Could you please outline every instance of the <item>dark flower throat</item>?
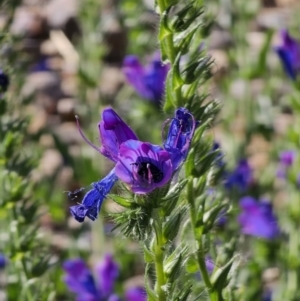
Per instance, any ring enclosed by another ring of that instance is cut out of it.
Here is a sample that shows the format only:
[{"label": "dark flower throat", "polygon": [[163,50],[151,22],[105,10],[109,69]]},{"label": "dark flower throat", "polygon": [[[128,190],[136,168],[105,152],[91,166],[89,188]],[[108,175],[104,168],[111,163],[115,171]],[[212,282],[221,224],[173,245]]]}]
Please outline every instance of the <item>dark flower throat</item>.
[{"label": "dark flower throat", "polygon": [[136,164],[138,165],[138,169],[137,174],[143,178],[147,180],[149,180],[149,175],[152,175],[152,179],[154,183],[159,183],[163,178],[163,174],[158,167],[157,168],[154,164],[146,162]]}]

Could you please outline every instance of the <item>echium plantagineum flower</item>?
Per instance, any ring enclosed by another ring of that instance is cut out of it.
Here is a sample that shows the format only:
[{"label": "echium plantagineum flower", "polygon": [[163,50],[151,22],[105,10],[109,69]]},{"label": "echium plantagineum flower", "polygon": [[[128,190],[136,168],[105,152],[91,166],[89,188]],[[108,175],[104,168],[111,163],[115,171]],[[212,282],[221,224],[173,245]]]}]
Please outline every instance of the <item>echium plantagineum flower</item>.
[{"label": "echium plantagineum flower", "polygon": [[[117,301],[122,300],[114,291],[114,287],[119,274],[119,266],[113,259],[111,254],[106,254],[103,260],[95,266],[94,277],[91,271],[83,260],[79,258],[65,261],[63,265],[65,272],[64,280],[69,290],[76,294],[76,301]],[[125,301],[146,301],[146,293],[143,287],[131,287],[125,293]]]},{"label": "echium plantagineum flower", "polygon": [[270,240],[275,238],[279,235],[280,231],[278,226],[277,219],[272,210],[272,206],[269,202],[263,201],[258,201],[252,197],[246,196],[241,199],[239,203],[240,207],[242,211],[238,217],[238,221],[241,227],[241,232],[244,234],[264,238]]},{"label": "echium plantagineum flower", "polygon": [[296,80],[298,73],[299,75],[300,69],[300,42],[296,40],[290,36],[287,30],[282,30],[280,34],[281,35],[282,43],[280,46],[275,47],[275,51],[276,51],[280,58],[286,73],[291,79]]},{"label": "echium plantagineum flower", "polygon": [[141,142],[125,122],[110,108],[103,110],[102,120],[99,124],[99,128],[102,147],[99,148],[91,143],[83,134],[78,123],[78,128],[84,140],[103,155],[117,164],[106,177],[97,183],[92,184],[93,189],[86,193],[81,204],[70,207],[71,213],[77,221],[82,222],[86,216],[92,220],[96,219],[103,201],[113,186],[115,182],[119,179],[128,185],[133,192],[137,194],[145,194],[149,193],[155,189],[163,186],[171,180],[172,176],[186,158],[190,144],[195,128],[195,121],[193,115],[187,110],[183,108],[177,109],[174,117],[171,122],[170,129],[163,147],[146,142]]},{"label": "echium plantagineum flower", "polygon": [[238,162],[238,163],[236,167],[231,173],[227,173],[225,183],[225,187],[228,189],[232,189],[236,188],[237,189],[241,192],[243,192],[249,188],[249,187],[253,181],[253,172],[247,160],[243,159]]},{"label": "echium plantagineum flower", "polygon": [[3,72],[1,68],[0,70],[0,93],[2,92],[6,92],[8,88],[9,84],[9,79],[8,75]]},{"label": "echium plantagineum flower", "polygon": [[155,53],[151,61],[147,66],[143,66],[140,62],[137,56],[131,55],[126,56],[123,62],[123,67],[122,69],[127,81],[135,90],[140,96],[155,103],[159,104],[163,97],[166,78],[169,69],[169,65],[165,65],[161,62],[159,53]]},{"label": "echium plantagineum flower", "polygon": [[[88,140],[82,132],[77,117],[77,123],[80,134],[87,143],[107,158],[116,163],[118,160],[120,145],[127,140],[136,140],[138,139],[134,132],[130,128],[111,107],[103,110],[102,119],[98,125],[100,135],[100,139],[102,144],[101,148],[97,147]],[[100,210],[102,203],[118,179],[117,174],[116,176],[114,167],[107,176],[98,182],[92,184],[92,188],[84,197],[81,204],[71,207],[70,212],[78,222],[83,222],[86,216],[92,220],[96,219]]]}]

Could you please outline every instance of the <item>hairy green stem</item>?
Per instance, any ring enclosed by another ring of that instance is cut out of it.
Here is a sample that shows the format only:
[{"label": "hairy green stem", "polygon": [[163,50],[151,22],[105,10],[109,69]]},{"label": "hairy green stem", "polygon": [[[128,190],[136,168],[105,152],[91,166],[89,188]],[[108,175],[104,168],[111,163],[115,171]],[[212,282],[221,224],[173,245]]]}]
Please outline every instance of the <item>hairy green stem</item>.
[{"label": "hairy green stem", "polygon": [[[173,66],[175,62],[176,58],[176,51],[174,43],[174,35],[172,34],[170,34],[166,36],[164,41],[160,42],[162,43],[164,42],[166,43],[166,47],[168,51],[168,54],[171,65]],[[160,14],[162,15],[168,7],[168,6],[165,0],[157,0],[158,8],[159,6]],[[175,98],[177,106],[181,105],[181,100],[182,96],[181,93],[181,89],[176,89],[175,94]]]},{"label": "hairy green stem", "polygon": [[163,248],[164,250],[165,240],[162,231],[162,220],[157,215],[155,225],[156,240],[155,242],[154,253],[155,257],[154,259],[156,274],[156,281],[155,288],[154,288],[157,295],[159,301],[165,301],[166,299],[166,294],[164,290],[163,291],[163,286],[165,286],[166,282],[163,266],[164,257]]}]

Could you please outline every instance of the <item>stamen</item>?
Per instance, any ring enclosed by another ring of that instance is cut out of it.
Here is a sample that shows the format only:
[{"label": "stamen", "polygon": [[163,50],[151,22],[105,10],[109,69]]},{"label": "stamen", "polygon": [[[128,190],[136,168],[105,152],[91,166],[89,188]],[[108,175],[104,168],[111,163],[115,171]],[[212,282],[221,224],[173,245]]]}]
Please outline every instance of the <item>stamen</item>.
[{"label": "stamen", "polygon": [[175,145],[177,145],[180,134],[182,127],[182,120],[179,120],[180,126],[179,130],[177,131],[177,135]]},{"label": "stamen", "polygon": [[132,171],[133,179],[136,181],[138,181],[138,178],[137,173],[134,168],[135,165],[138,165],[138,163],[131,163],[132,167]]},{"label": "stamen", "polygon": [[148,171],[148,183],[151,184],[152,182],[153,176],[150,169],[150,165],[149,162],[146,166]]},{"label": "stamen", "polygon": [[99,152],[100,152],[100,148],[99,148],[96,146],[88,139],[86,137],[81,129],[79,121],[79,117],[76,115],[75,114],[77,128],[81,136],[87,144],[88,144],[93,148]]}]

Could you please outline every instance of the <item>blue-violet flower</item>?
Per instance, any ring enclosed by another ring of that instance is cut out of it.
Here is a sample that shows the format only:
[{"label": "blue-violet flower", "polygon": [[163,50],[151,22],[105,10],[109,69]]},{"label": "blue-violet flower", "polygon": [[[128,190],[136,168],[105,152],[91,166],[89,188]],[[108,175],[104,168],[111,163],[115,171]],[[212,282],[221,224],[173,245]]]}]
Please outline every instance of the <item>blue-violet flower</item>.
[{"label": "blue-violet flower", "polygon": [[164,92],[164,88],[167,74],[169,69],[169,65],[163,65],[160,59],[160,53],[155,53],[151,62],[146,66],[142,66],[138,58],[134,55],[129,55],[125,57],[123,64],[123,72],[125,76],[127,81],[136,91],[140,96],[144,98],[153,102],[158,103],[162,100]]},{"label": "blue-violet flower", "polygon": [[[96,146],[86,138],[80,127],[79,122],[77,117],[77,125],[80,133],[84,140],[91,146],[103,155],[112,161],[117,163],[120,146],[124,141],[138,139],[134,132],[130,128],[119,116],[112,108],[106,108],[102,114],[102,120],[98,125],[102,147],[100,148]],[[70,212],[78,222],[83,222],[86,216],[92,220],[96,219],[100,210],[104,200],[118,179],[115,173],[114,167],[107,176],[98,182],[92,184],[92,188],[84,197],[81,204],[71,207]]]},{"label": "blue-violet flower", "polygon": [[132,191],[138,194],[143,194],[148,193],[157,188],[165,185],[170,181],[173,171],[171,158],[169,152],[163,149],[162,147],[145,142],[133,140],[128,140],[120,146],[119,160],[117,163],[115,168],[117,177],[130,186]]},{"label": "blue-violet flower", "polygon": [[[65,271],[64,281],[70,291],[76,294],[76,301],[120,301],[121,299],[118,295],[114,293],[114,289],[115,283],[119,275],[119,267],[110,254],[106,254],[102,262],[95,266],[95,277],[93,277],[92,273],[83,260],[78,258],[65,261],[63,267]],[[146,294],[144,289],[140,287],[128,289],[125,293],[126,301],[146,301]]]},{"label": "blue-violet flower", "polygon": [[236,167],[231,173],[227,174],[225,182],[225,186],[227,189],[231,189],[236,188],[240,191],[242,192],[246,190],[250,185],[253,181],[253,172],[251,168],[246,159],[241,159],[238,163]]},{"label": "blue-violet flower", "polygon": [[[193,115],[185,108],[178,108],[175,112],[174,118],[171,121],[169,129],[166,140],[164,142],[164,148],[170,153],[174,172],[182,163],[183,163],[187,156],[189,149],[191,141],[195,132],[196,122]],[[165,124],[170,120],[168,119]]]},{"label": "blue-violet flower", "polygon": [[297,75],[300,71],[300,42],[296,40],[290,36],[287,30],[282,30],[281,33],[282,43],[281,45],[276,47],[275,50],[279,56],[279,58],[280,58],[286,73],[291,79],[296,80],[297,76]]},{"label": "blue-violet flower", "polygon": [[250,235],[263,238],[270,240],[276,238],[280,231],[277,222],[277,220],[272,210],[272,205],[265,201],[257,202],[253,197],[247,196],[241,199],[239,203],[240,207],[242,211],[238,217],[238,221],[241,227],[242,234]]}]

